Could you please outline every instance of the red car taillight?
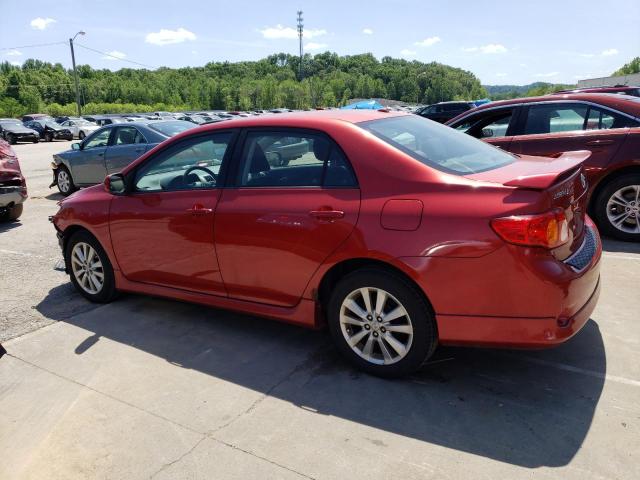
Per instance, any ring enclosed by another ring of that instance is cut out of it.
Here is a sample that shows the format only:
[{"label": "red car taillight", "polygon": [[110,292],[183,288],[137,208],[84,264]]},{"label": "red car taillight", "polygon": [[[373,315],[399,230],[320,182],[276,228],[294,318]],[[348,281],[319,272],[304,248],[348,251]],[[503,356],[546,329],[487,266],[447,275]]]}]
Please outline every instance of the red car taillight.
[{"label": "red car taillight", "polygon": [[532,215],[525,215],[496,218],[491,221],[491,225],[494,231],[504,240],[509,243],[526,246],[539,246],[547,248],[555,248],[567,242],[569,237],[568,233],[568,222],[562,209],[558,208],[545,213]]}]

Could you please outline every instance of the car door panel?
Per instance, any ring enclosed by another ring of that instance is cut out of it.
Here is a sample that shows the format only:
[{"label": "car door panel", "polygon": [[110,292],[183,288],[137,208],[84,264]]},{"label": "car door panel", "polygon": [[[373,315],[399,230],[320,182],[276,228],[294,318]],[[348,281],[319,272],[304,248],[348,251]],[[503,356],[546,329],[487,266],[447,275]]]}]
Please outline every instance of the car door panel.
[{"label": "car door panel", "polygon": [[107,174],[104,157],[107,147],[96,147],[78,151],[76,155],[69,162],[72,169],[72,174],[74,181],[77,185],[88,185],[102,182]]},{"label": "car door panel", "polygon": [[357,221],[360,202],[360,189],[301,188],[241,188],[224,190],[216,214],[215,233],[216,249],[224,281],[230,297],[240,299],[284,306],[293,306],[299,301],[309,280],[322,262],[349,236]]},{"label": "car door panel", "polygon": [[207,294],[226,295],[214,249],[214,215],[220,194],[220,190],[208,189],[152,193],[143,193],[114,197],[110,210],[110,231],[118,264],[126,278],[133,281],[189,290]]}]

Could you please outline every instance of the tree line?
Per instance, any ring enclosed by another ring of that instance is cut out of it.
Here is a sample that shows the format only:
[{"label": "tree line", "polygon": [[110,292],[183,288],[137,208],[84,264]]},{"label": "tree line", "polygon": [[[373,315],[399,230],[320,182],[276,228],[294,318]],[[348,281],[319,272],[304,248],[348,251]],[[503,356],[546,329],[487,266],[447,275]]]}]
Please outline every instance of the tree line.
[{"label": "tree line", "polygon": [[[295,109],[342,106],[352,98],[385,98],[411,103],[432,103],[448,100],[470,100],[484,97],[488,94],[471,72],[434,62],[428,63],[385,57],[378,61],[372,54],[345,56],[327,52],[313,56],[304,55],[300,80],[300,60],[297,56],[281,53],[256,61],[230,62],[211,62],[201,67],[169,68],[162,67],[155,70],[125,68],[117,71],[94,69],[87,65],[78,65],[81,99],[85,113],[116,113],[165,110],[244,110],[283,107]],[[13,117],[32,112],[44,112],[54,115],[75,114],[75,91],[73,72],[60,65],[29,58],[21,67],[4,62],[0,64],[0,116]]]}]

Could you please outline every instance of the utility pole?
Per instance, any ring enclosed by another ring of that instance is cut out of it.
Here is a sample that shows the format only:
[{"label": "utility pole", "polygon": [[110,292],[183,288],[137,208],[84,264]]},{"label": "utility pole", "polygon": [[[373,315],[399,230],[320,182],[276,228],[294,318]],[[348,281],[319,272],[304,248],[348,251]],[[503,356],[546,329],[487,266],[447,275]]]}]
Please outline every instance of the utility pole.
[{"label": "utility pole", "polygon": [[299,68],[299,79],[302,80],[303,72],[303,26],[304,28],[303,21],[303,16],[302,18],[303,11],[299,10],[297,12],[297,28],[299,39],[299,55],[300,59]]},{"label": "utility pole", "polygon": [[74,75],[74,79],[76,94],[76,99],[78,116],[81,116],[81,106],[79,84],[76,66],[73,42],[78,35],[85,35],[85,31],[78,31],[74,37],[69,39],[69,41],[71,52],[72,62]]}]

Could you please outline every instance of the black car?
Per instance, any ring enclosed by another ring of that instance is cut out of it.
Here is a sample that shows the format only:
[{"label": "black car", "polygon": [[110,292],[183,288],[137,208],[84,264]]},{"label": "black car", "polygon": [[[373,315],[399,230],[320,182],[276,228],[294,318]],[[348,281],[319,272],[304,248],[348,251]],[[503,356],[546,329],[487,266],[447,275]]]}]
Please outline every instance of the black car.
[{"label": "black car", "polygon": [[415,111],[414,113],[428,119],[443,123],[454,118],[460,114],[473,108],[475,108],[475,104],[471,102],[457,101],[452,101],[448,102],[441,102],[423,107]]},{"label": "black car", "polygon": [[24,123],[25,127],[32,129],[38,132],[40,138],[50,142],[57,139],[72,140],[73,136],[72,131],[50,120],[34,120],[32,121],[28,121]]},{"label": "black car", "polygon": [[0,137],[9,143],[14,144],[21,141],[37,143],[39,140],[39,133],[32,129],[25,127],[19,120],[6,118],[7,119],[0,119]]}]

